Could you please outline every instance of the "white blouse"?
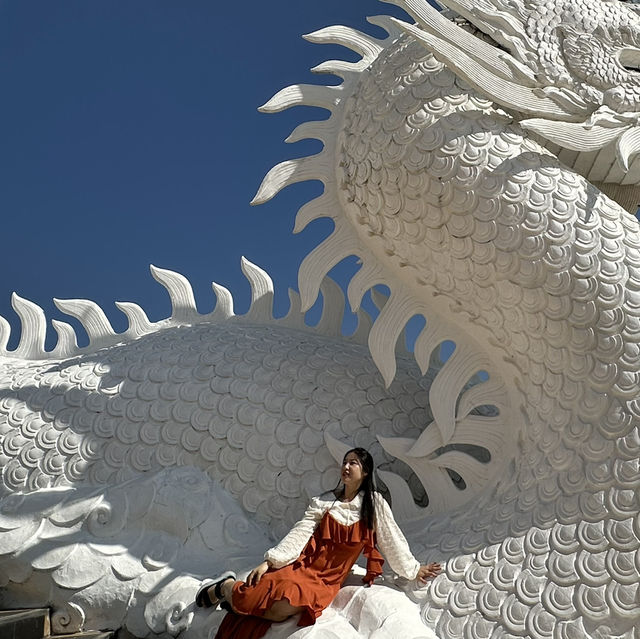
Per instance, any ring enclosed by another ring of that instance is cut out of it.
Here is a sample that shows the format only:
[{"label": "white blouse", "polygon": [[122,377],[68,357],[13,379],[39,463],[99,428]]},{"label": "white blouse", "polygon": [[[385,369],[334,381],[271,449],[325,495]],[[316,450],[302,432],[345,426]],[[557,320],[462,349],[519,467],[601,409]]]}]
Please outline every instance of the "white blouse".
[{"label": "white blouse", "polygon": [[[297,559],[311,537],[326,511],[339,523],[349,526],[359,521],[363,494],[359,493],[349,503],[333,499],[326,500],[318,497],[313,498],[303,517],[280,542],[277,546],[268,550],[264,556],[276,569],[289,564]],[[395,573],[411,581],[417,577],[420,565],[411,552],[405,537],[395,521],[391,510],[385,499],[378,493],[374,493],[375,527],[378,548]]]}]

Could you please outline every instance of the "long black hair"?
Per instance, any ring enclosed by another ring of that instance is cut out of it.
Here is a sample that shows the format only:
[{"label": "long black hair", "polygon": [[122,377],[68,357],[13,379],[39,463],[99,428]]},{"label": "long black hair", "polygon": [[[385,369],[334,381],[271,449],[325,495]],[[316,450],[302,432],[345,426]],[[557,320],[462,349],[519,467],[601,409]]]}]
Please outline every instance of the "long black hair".
[{"label": "long black hair", "polygon": [[[374,493],[375,489],[374,472],[374,462],[372,457],[366,449],[360,447],[356,447],[347,451],[344,456],[343,462],[350,453],[354,453],[358,458],[361,464],[364,475],[362,483],[359,490],[363,495],[360,516],[366,527],[371,530],[374,528],[375,522]],[[340,480],[334,491],[336,498],[344,497],[345,485],[340,486]]]}]

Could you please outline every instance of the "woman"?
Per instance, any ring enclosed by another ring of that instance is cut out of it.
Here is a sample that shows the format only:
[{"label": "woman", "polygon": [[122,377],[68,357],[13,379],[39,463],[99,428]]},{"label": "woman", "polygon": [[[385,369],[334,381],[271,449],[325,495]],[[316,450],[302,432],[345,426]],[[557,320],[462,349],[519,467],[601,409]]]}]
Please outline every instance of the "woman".
[{"label": "woman", "polygon": [[387,502],[374,490],[373,477],[374,466],[372,456],[364,448],[353,448],[344,456],[340,481],[333,499],[314,498],[303,517],[278,545],[265,553],[265,561],[251,571],[246,582],[236,581],[234,573],[226,573],[216,581],[208,580],[203,583],[196,596],[196,605],[208,607],[220,605],[229,611],[219,629],[215,639],[245,639],[263,637],[272,622],[282,621],[301,612],[299,626],[311,625],[333,599],[362,551],[367,558],[367,571],[363,581],[369,586],[381,572],[384,560],[376,548],[380,549],[394,572],[410,580],[416,579],[423,583],[439,574],[440,565],[435,563],[421,566],[411,553],[405,538],[396,523]]}]

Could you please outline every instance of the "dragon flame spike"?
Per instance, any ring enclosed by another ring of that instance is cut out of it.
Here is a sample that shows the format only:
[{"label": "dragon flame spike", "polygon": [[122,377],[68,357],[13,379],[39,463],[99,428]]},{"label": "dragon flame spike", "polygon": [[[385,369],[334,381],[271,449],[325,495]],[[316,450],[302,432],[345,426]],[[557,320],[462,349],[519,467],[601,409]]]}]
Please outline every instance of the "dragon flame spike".
[{"label": "dragon flame spike", "polygon": [[489,478],[489,472],[488,465],[476,459],[467,453],[457,450],[452,450],[439,456],[438,460],[441,465],[454,471],[464,479],[467,486],[483,486]]},{"label": "dragon flame spike", "polygon": [[68,315],[77,319],[82,325],[86,332],[92,347],[99,346],[103,344],[111,342],[117,336],[102,308],[96,303],[90,300],[82,299],[69,299],[65,300],[57,299],[53,300],[59,310]]},{"label": "dragon flame spike", "polygon": [[241,269],[248,280],[250,284],[252,294],[251,305],[248,313],[243,317],[254,321],[267,323],[273,320],[273,301],[274,291],[273,282],[267,273],[251,262],[244,257],[241,258]]},{"label": "dragon flame spike", "polygon": [[414,472],[427,492],[429,499],[429,505],[423,512],[427,514],[453,508],[457,505],[466,501],[467,497],[463,491],[451,491],[451,480],[446,470],[438,464],[427,461],[423,458],[413,456],[410,451],[414,444],[414,440],[402,438],[379,438],[380,442],[386,452],[406,463]]},{"label": "dragon flame spike", "polygon": [[334,44],[342,46],[349,49],[362,56],[363,59],[369,62],[375,59],[384,48],[384,42],[374,38],[362,32],[347,26],[338,25],[327,27],[302,36],[307,41],[317,44]]},{"label": "dragon flame spike", "polygon": [[34,358],[43,357],[45,353],[44,347],[46,335],[46,320],[44,312],[40,306],[13,293],[11,300],[12,305],[15,311],[19,316],[22,326],[20,341],[14,355],[26,358]]},{"label": "dragon flame spike", "polygon": [[385,386],[389,387],[395,376],[396,368],[396,351],[398,339],[403,333],[405,327],[410,318],[421,312],[422,307],[413,297],[402,292],[393,291],[389,300],[382,308],[380,314],[374,323],[369,338],[369,348],[374,361],[381,373],[385,382]]},{"label": "dragon flame spike", "polygon": [[367,290],[373,289],[375,285],[385,285],[384,270],[380,264],[374,260],[369,259],[364,261],[362,266],[351,279],[348,285],[347,292],[348,299],[352,310],[357,311],[360,307],[361,302]]},{"label": "dragon flame spike", "polygon": [[295,233],[301,232],[311,221],[325,217],[334,219],[334,211],[338,210],[339,202],[332,190],[324,193],[320,196],[310,201],[300,208],[297,214],[293,231]]},{"label": "dragon flame spike", "polygon": [[[489,451],[492,456],[496,456],[504,452],[505,445],[504,428],[505,424],[504,420],[499,417],[491,417],[476,415],[471,415],[458,421],[454,435],[449,443],[454,444],[470,444],[485,448]],[[492,404],[496,403],[492,400]]]},{"label": "dragon flame spike", "polygon": [[373,318],[363,309],[358,309],[356,312],[356,316],[358,321],[356,329],[350,337],[353,341],[359,344],[366,345],[368,344],[368,337],[373,324]]},{"label": "dragon flame spike", "polygon": [[378,310],[378,311],[382,311],[385,306],[389,300],[390,295],[386,293],[378,288],[371,288],[371,298],[373,303]]},{"label": "dragon flame spike", "polygon": [[395,25],[391,16],[382,14],[384,15],[370,16],[366,18],[367,22],[382,29],[387,32],[388,36],[384,41],[385,48],[391,40],[392,41],[402,35],[402,31]]},{"label": "dragon flame spike", "polygon": [[304,314],[302,313],[300,296],[296,291],[289,287],[288,292],[290,305],[289,310],[286,316],[280,320],[285,325],[295,329],[302,329],[306,327]]},{"label": "dragon flame spike", "polygon": [[444,442],[449,442],[455,429],[457,400],[464,386],[472,376],[480,370],[489,366],[485,357],[475,349],[463,346],[457,345],[455,351],[446,362],[430,388],[429,395],[430,404],[435,423],[441,434]]},{"label": "dragon flame spike", "polygon": [[456,419],[463,419],[468,416],[471,411],[478,406],[485,404],[495,405],[499,408],[502,408],[496,404],[496,398],[501,397],[505,397],[506,390],[504,382],[498,378],[491,377],[490,379],[481,383],[475,385],[468,389],[461,395],[458,406]]},{"label": "dragon flame spike", "polygon": [[302,301],[302,308],[305,312],[314,304],[319,292],[322,280],[333,267],[348,256],[358,253],[358,249],[348,232],[344,232],[343,226],[336,221],[336,227],[332,234],[305,257],[300,267],[298,278]]},{"label": "dragon flame spike", "polygon": [[251,202],[251,206],[264,203],[270,200],[285,187],[302,181],[319,180],[326,184],[331,178],[330,160],[326,154],[322,153],[316,155],[285,161],[272,168],[264,178],[257,193]]},{"label": "dragon flame spike", "polygon": [[9,323],[4,317],[0,316],[0,353],[5,355],[10,336],[11,330]]},{"label": "dragon flame spike", "polygon": [[187,323],[193,321],[198,315],[195,299],[191,285],[187,278],[180,274],[172,271],[159,268],[150,264],[150,271],[155,280],[163,286],[169,294],[172,306],[172,314],[171,319],[177,322],[183,322]]},{"label": "dragon flame spike", "polygon": [[341,60],[327,60],[310,69],[313,74],[330,74],[340,78],[346,82],[350,82],[356,79],[359,73],[369,64],[364,59],[354,63]]},{"label": "dragon flame spike", "polygon": [[413,457],[422,457],[430,455],[436,450],[444,446],[446,442],[444,441],[440,432],[435,426],[434,422],[430,422],[423,430],[417,440],[413,441],[408,448],[405,449],[405,453]]},{"label": "dragon flame spike", "polygon": [[[197,313],[192,289],[187,279],[178,273],[150,266],[153,277],[168,290],[172,305],[172,317],[156,323],[150,321],[141,307],[131,302],[116,302],[117,308],[125,314],[129,321],[129,327],[124,333],[116,334],[103,310],[94,302],[87,300],[54,300],[57,307],[63,312],[79,320],[89,336],[91,349],[102,348],[158,331],[166,327],[189,323],[223,322],[235,317],[233,295],[224,287],[212,282],[212,287],[217,298],[216,306],[211,313],[203,315]],[[345,304],[345,297],[340,288],[329,280],[318,284],[318,292],[322,286],[324,297],[323,317],[317,326],[308,326],[305,322],[299,295],[293,291],[289,292],[291,306],[286,317],[278,319],[273,318],[273,283],[268,274],[243,258],[242,269],[250,283],[252,291],[252,304],[244,319],[270,325],[278,324],[327,336],[340,336]],[[14,295],[14,304],[23,318],[23,326],[32,326],[22,332],[21,350],[6,351],[12,329],[6,319],[0,317],[0,355],[24,359],[61,358],[88,352],[88,347],[78,348],[77,335],[72,325],[54,320],[52,324],[58,335],[56,347],[50,352],[44,351],[44,338],[33,339],[29,335],[42,333],[45,326],[44,314],[38,306]],[[365,345],[371,321],[367,314],[359,313],[359,329],[354,334],[345,338],[350,341]],[[41,348],[32,348],[33,342],[42,344]]]},{"label": "dragon flame spike", "polygon": [[428,370],[432,354],[441,343],[451,338],[451,334],[448,328],[434,318],[428,316],[426,325],[417,337],[414,347],[414,356],[420,369],[423,374]]},{"label": "dragon flame spike", "polygon": [[378,475],[387,487],[392,498],[394,516],[400,523],[404,523],[419,519],[428,513],[428,508],[420,508],[415,504],[411,490],[407,482],[398,475],[387,471],[377,470]]},{"label": "dragon flame spike", "polygon": [[343,291],[335,281],[328,277],[325,277],[322,282],[320,288],[323,298],[323,308],[321,318],[315,329],[328,336],[335,337],[341,335],[342,322],[344,317],[345,305],[345,299]]},{"label": "dragon flame spike", "polygon": [[217,299],[216,305],[212,313],[207,317],[212,320],[227,319],[234,316],[234,301],[231,292],[226,288],[212,281],[212,287]]},{"label": "dragon flame spike", "polygon": [[148,333],[153,330],[153,326],[149,320],[144,310],[138,304],[127,302],[116,302],[114,305],[126,315],[129,323],[129,328],[127,332],[134,337],[138,337]]},{"label": "dragon flame spike", "polygon": [[353,447],[335,438],[325,430],[324,435],[325,442],[330,453],[339,466],[341,465],[347,452]]},{"label": "dragon flame spike", "polygon": [[58,338],[56,346],[51,353],[52,356],[60,358],[64,358],[69,356],[78,351],[77,337],[74,328],[68,323],[53,319],[52,324],[57,334]]},{"label": "dragon flame spike", "polygon": [[343,89],[342,85],[331,86],[313,85],[293,85],[283,89],[274,95],[268,102],[261,106],[258,110],[265,113],[276,113],[295,106],[308,106],[324,108],[332,112],[339,103],[343,95]]},{"label": "dragon flame spike", "polygon": [[336,135],[337,129],[330,117],[330,120],[312,121],[304,122],[297,126],[294,130],[285,140],[286,143],[293,143],[307,139],[315,139],[320,140],[325,146],[331,139],[332,135]]}]

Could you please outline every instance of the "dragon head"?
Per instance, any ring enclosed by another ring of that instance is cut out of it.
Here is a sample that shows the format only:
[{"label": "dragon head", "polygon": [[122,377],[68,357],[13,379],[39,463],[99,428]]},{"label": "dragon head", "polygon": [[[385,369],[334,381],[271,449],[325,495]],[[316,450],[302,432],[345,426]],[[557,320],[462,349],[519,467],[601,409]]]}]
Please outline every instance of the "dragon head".
[{"label": "dragon head", "polygon": [[[640,16],[634,3],[611,0],[440,0],[441,4],[468,21],[475,31],[451,20],[422,0],[387,0],[409,12],[417,20],[417,26],[395,21],[400,27],[422,43],[437,57],[471,85],[503,108],[526,129],[562,149],[578,152],[568,164],[593,182],[637,186],[640,182],[640,162],[633,163],[640,150]],[[603,158],[597,152],[610,155],[607,174],[602,173]]]}]

